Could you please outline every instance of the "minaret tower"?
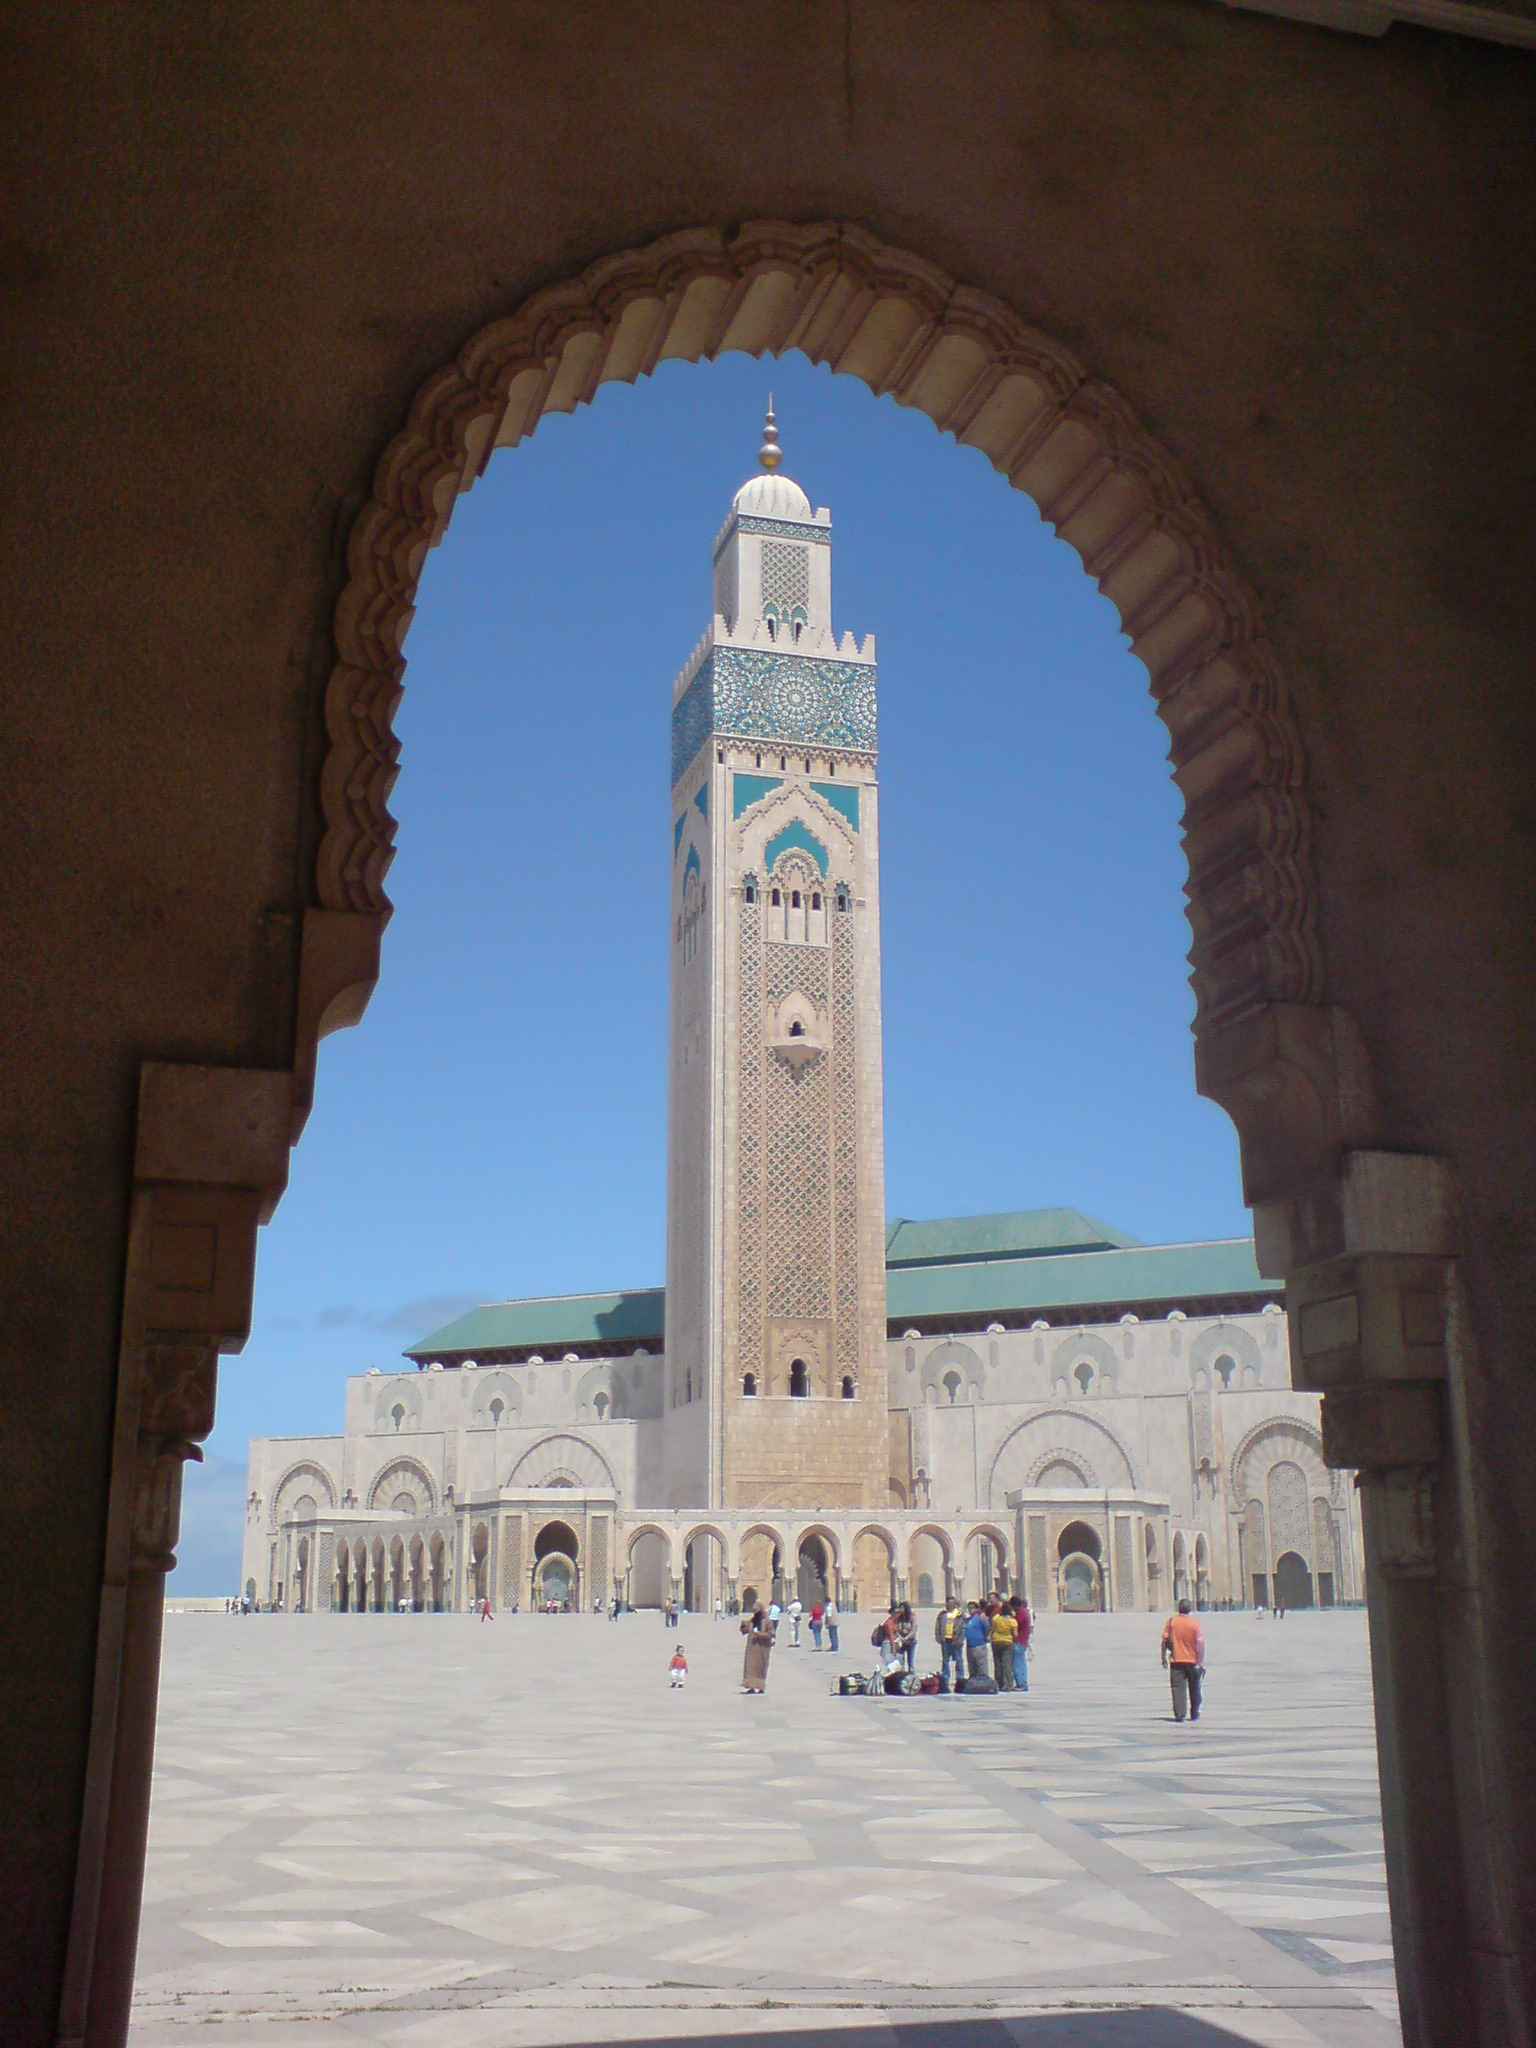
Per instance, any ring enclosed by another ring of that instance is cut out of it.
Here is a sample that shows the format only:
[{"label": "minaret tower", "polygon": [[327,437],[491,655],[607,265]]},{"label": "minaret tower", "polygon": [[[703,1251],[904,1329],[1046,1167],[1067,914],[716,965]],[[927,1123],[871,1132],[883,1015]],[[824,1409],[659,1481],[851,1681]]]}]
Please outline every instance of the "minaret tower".
[{"label": "minaret tower", "polygon": [[784,474],[771,402],[756,475],[738,491],[714,547],[714,620],[674,685],[672,727],[670,1070],[666,1308],[668,1505],[678,1506],[885,1507],[888,1497],[875,659],[873,638],[833,637],[830,602],[831,517]]}]

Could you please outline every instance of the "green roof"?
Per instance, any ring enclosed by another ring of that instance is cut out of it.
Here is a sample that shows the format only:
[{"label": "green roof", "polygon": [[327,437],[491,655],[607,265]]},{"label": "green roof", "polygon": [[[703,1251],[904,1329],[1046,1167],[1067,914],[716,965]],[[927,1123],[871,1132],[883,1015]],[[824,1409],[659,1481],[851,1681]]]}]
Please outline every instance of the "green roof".
[{"label": "green roof", "polygon": [[1036,1257],[1059,1252],[1079,1253],[1137,1246],[1138,1240],[1072,1208],[1044,1209],[922,1221],[900,1218],[888,1223],[886,1237],[887,1270],[919,1265],[939,1265]]},{"label": "green roof", "polygon": [[538,1347],[549,1349],[580,1343],[608,1342],[616,1346],[661,1341],[664,1327],[664,1290],[652,1289],[531,1299],[481,1305],[407,1349],[405,1356],[419,1358],[458,1353],[472,1358],[481,1352]]},{"label": "green roof", "polygon": [[887,1272],[887,1316],[890,1321],[918,1325],[942,1318],[967,1318],[978,1323],[1030,1310],[1123,1308],[1132,1304],[1215,1302],[1282,1292],[1283,1283],[1260,1274],[1251,1238],[1181,1245],[1145,1246],[899,1269]]},{"label": "green roof", "polygon": [[[888,1230],[887,1320],[897,1325],[965,1321],[975,1324],[1064,1309],[1091,1312],[1195,1303],[1216,1307],[1282,1291],[1283,1282],[1260,1274],[1251,1238],[1179,1245],[1145,1246],[1072,1209],[1055,1209],[923,1222],[896,1220]],[[660,1344],[664,1334],[664,1290],[655,1288],[504,1302],[480,1306],[409,1347],[405,1355],[416,1360],[493,1357],[498,1352],[553,1352],[576,1346],[619,1348]]]}]

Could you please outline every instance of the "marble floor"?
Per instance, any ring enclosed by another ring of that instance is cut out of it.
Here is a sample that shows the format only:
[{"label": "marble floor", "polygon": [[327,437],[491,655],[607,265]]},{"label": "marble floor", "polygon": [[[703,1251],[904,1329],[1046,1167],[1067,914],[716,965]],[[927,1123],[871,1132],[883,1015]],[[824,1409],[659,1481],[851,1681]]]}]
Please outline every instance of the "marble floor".
[{"label": "marble floor", "polygon": [[[802,2047],[1065,2048],[1385,2048],[1398,2043],[1363,1615],[1208,1616],[1208,1706],[1198,1725],[1173,1723],[1154,1617],[1045,1618],[1027,1696],[874,1700],[835,1697],[832,1680],[867,1657],[867,1632],[851,1619],[839,1658],[779,1643],[765,1698],[742,1697],[736,1628],[694,1616],[674,1635],[655,1617],[262,1617],[169,1614],[133,2048],[272,2042],[287,2048],[536,2048],[631,2040],[721,2044],[790,2033]],[[665,1662],[679,1640],[691,1661],[686,1691],[667,1688]]]}]

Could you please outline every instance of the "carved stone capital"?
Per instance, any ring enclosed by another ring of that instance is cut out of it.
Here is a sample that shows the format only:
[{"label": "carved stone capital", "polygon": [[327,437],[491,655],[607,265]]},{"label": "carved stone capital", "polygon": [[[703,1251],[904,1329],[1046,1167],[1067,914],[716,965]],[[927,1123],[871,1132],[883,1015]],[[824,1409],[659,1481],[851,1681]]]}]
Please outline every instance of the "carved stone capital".
[{"label": "carved stone capital", "polygon": [[1358,1470],[1364,1483],[1394,1471],[1427,1475],[1439,1466],[1444,1453],[1443,1391],[1437,1384],[1411,1381],[1336,1388],[1325,1394],[1323,1405],[1323,1458],[1328,1467]]},{"label": "carved stone capital", "polygon": [[1394,1578],[1427,1578],[1435,1576],[1438,1566],[1433,1484],[1426,1472],[1391,1471],[1378,1474],[1363,1474],[1360,1480],[1369,1553],[1368,1568]]},{"label": "carved stone capital", "polygon": [[[1351,1019],[1340,1009],[1319,1005],[1272,1001],[1233,1022],[1199,1032],[1195,1048],[1197,1090],[1227,1111],[1239,1134],[1245,1200],[1256,1209],[1287,1199],[1336,1171],[1344,1148],[1366,1142],[1375,1115],[1367,1056]],[[1288,1262],[1265,1263],[1265,1271],[1288,1272]]]}]

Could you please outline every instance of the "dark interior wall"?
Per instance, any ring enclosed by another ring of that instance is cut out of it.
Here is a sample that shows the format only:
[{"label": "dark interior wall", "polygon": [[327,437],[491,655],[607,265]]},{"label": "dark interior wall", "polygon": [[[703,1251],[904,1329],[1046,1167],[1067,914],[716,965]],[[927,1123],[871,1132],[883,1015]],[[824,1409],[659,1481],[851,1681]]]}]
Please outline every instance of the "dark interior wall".
[{"label": "dark interior wall", "polygon": [[[1116,386],[1184,466],[1266,609],[1306,736],[1330,998],[1355,1012],[1374,1060],[1389,1139],[1456,1158],[1474,1227],[1469,1262],[1490,1407],[1509,1401],[1510,1452],[1536,1458],[1521,1400],[1536,1297],[1528,1229],[1533,1088],[1533,738],[1529,336],[1536,327],[1530,59],[1403,28],[1369,42],[1175,0],[1022,0],[945,6],[495,8],[43,7],[13,7],[0,56],[9,132],[4,236],[7,861],[0,944],[14,991],[0,1158],[7,1286],[3,1520],[15,1569],[0,1581],[7,1640],[29,1645],[0,1678],[0,1854],[36,1882],[14,1898],[3,1981],[30,1985],[16,2041],[47,2036],[67,1915],[91,1663],[136,1074],[142,1058],[281,1067],[291,1059],[297,916],[308,899],[327,628],[350,517],[417,384],[476,328],[551,279],[673,228],[762,217],[848,219],[1014,304]],[[1505,1473],[1511,1536],[1530,1544],[1529,1508]]]}]

